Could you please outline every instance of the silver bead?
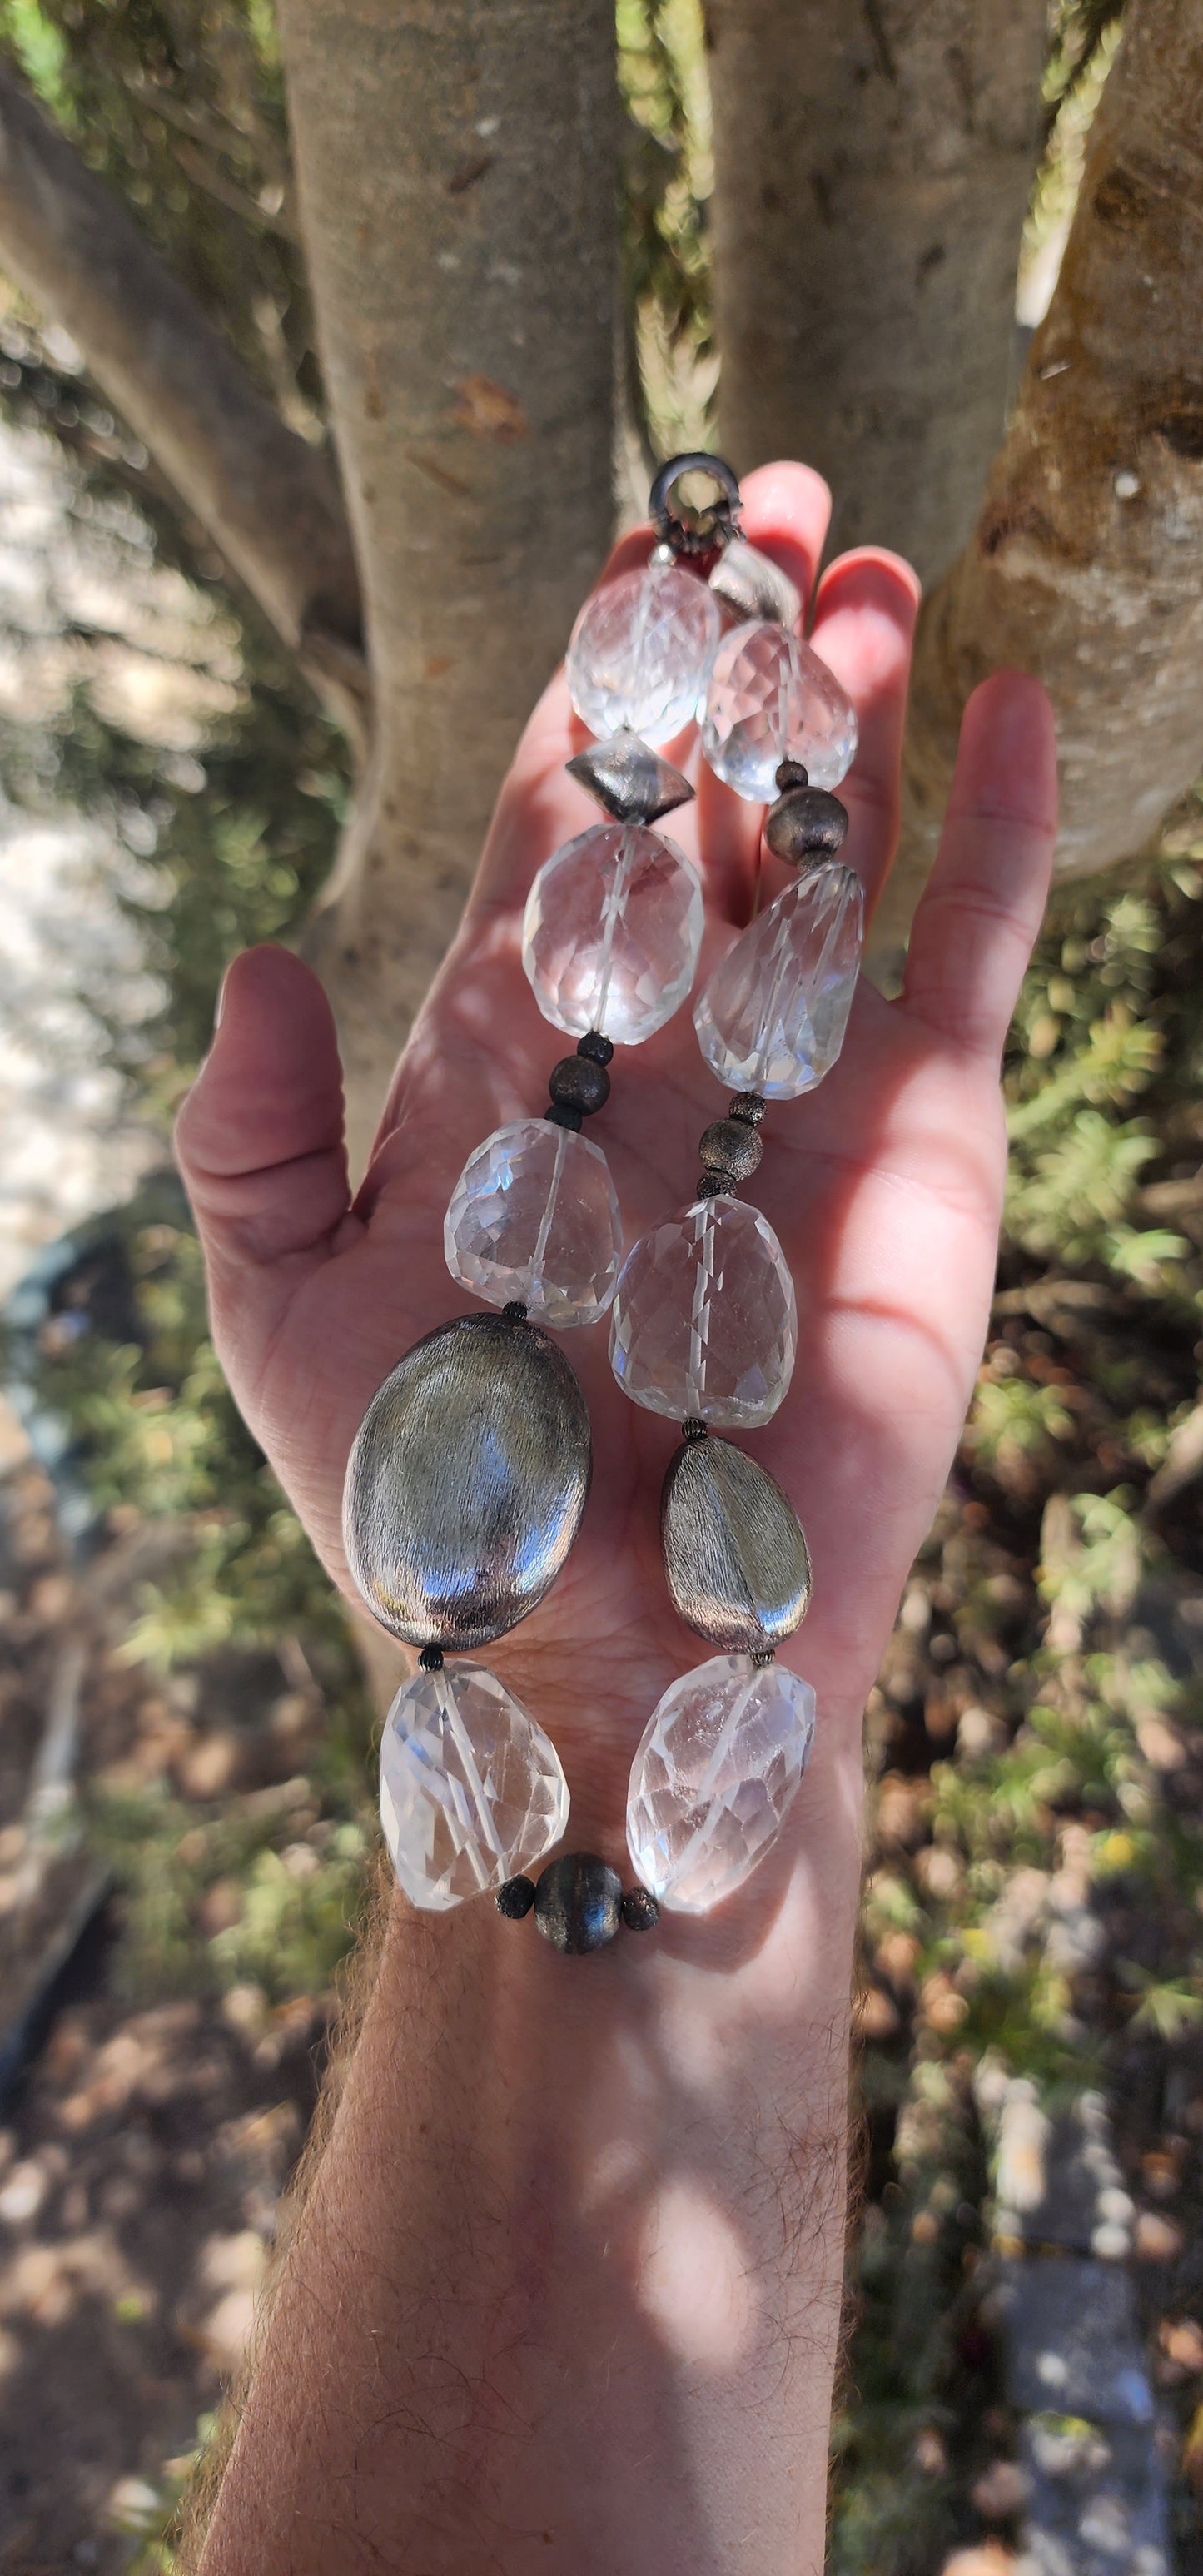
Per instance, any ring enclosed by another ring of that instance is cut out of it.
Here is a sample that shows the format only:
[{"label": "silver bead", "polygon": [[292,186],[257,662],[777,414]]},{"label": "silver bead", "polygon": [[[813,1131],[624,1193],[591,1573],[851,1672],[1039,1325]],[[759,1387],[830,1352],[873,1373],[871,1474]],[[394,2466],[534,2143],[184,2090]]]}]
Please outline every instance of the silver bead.
[{"label": "silver bead", "polygon": [[351,1453],[344,1492],[343,1535],[350,1570],[370,1609],[385,1628],[409,1643],[472,1650],[503,1634],[531,1611],[554,1581],[576,1536],[591,1477],[591,1437],[587,1408],[575,1375],[552,1338],[532,1324],[476,1313],[447,1323],[420,1341],[403,1357],[371,1400]]},{"label": "silver bead", "polygon": [[682,773],[629,730],[621,730],[588,746],[565,764],[568,771],[610,816],[622,823],[651,822],[695,797],[695,790]]},{"label": "silver bead", "polygon": [[661,1538],[667,1585],[681,1619],[715,1646],[754,1653],[778,1644],[800,1624],[810,1599],[811,1575],[806,1539],[792,1506],[773,1478],[744,1452],[724,1440],[711,1436],[684,1442],[669,1464],[662,1495]]},{"label": "silver bead", "polygon": [[704,1131],[699,1143],[699,1156],[705,1170],[729,1175],[736,1182],[752,1177],[763,1158],[763,1143],[756,1126],[744,1120],[728,1117],[713,1122]]},{"label": "silver bead", "polygon": [[792,866],[814,865],[839,853],[847,835],[850,815],[841,801],[827,791],[807,785],[786,790],[770,810],[764,826],[765,841],[773,854]]}]

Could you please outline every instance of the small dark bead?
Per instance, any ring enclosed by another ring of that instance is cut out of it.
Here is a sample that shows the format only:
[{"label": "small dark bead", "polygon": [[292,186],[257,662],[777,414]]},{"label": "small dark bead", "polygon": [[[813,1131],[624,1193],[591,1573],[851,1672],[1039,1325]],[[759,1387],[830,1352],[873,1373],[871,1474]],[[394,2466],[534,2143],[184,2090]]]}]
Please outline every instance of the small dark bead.
[{"label": "small dark bead", "polygon": [[622,1883],[617,1873],[600,1858],[587,1854],[569,1854],[552,1861],[542,1872],[535,1891],[535,1918],[538,1929],[551,1946],[566,1954],[580,1955],[603,1946],[615,1937],[621,1922]]},{"label": "small dark bead", "polygon": [[688,1417],[681,1425],[683,1438],[687,1441],[695,1441],[708,1436],[707,1424],[699,1417]]},{"label": "small dark bead", "polygon": [[506,1303],[502,1310],[503,1319],[512,1323],[521,1323],[527,1321],[527,1306],[523,1301],[515,1300]]},{"label": "small dark bead", "polygon": [[734,1095],[729,1102],[727,1116],[753,1126],[759,1126],[764,1119],[767,1105],[763,1097],[756,1092],[748,1091]]},{"label": "small dark bead", "polygon": [[771,809],[764,825],[764,836],[770,850],[780,859],[792,865],[813,865],[838,853],[848,833],[848,812],[839,799],[824,790],[808,787],[787,792]]},{"label": "small dark bead", "polygon": [[421,1651],[419,1661],[421,1669],[428,1672],[442,1670],[444,1663],[444,1651],[438,1644],[427,1644]]},{"label": "small dark bead", "polygon": [[569,1104],[554,1102],[545,1114],[549,1121],[573,1132],[580,1132],[583,1122],[581,1110]]},{"label": "small dark bead", "polygon": [[762,1159],[763,1143],[756,1127],[741,1120],[727,1118],[713,1122],[704,1132],[700,1141],[699,1151],[704,1167],[712,1171],[730,1174],[737,1180],[747,1179],[756,1171]]},{"label": "small dark bead", "polygon": [[778,766],[775,775],[775,783],[780,795],[794,788],[806,788],[809,783],[809,773],[803,764],[785,758]]},{"label": "small dark bead", "polygon": [[495,1900],[498,1912],[508,1920],[521,1920],[529,1913],[535,1902],[536,1890],[534,1882],[525,1876],[518,1876],[507,1882],[497,1891]]},{"label": "small dark bead", "polygon": [[555,1064],[549,1079],[550,1099],[559,1104],[574,1107],[587,1117],[604,1107],[610,1092],[610,1078],[604,1066],[575,1053]]},{"label": "small dark bead", "polygon": [[624,1892],[621,1903],[622,1920],[628,1930],[638,1931],[654,1928],[659,1922],[660,1906],[652,1893],[639,1884]]},{"label": "small dark bead", "polygon": [[578,1041],[576,1054],[606,1067],[612,1059],[614,1052],[613,1042],[599,1031],[588,1031]]},{"label": "small dark bead", "polygon": [[714,1171],[704,1171],[699,1177],[695,1190],[695,1198],[700,1200],[731,1192],[735,1186],[735,1180],[733,1174]]},{"label": "small dark bead", "polygon": [[774,1650],[770,1647],[753,1654],[752,1659],[754,1666],[759,1669],[765,1668],[772,1664],[775,1659]]}]

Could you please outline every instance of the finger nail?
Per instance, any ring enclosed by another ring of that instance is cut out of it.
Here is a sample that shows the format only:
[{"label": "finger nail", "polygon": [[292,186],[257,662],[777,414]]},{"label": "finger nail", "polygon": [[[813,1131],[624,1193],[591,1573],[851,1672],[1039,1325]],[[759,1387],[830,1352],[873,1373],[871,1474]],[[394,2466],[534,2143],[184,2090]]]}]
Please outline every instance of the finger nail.
[{"label": "finger nail", "polygon": [[220,1027],[225,1007],[226,992],[230,970],[228,965],[222,976],[217,997],[214,1020],[214,1032]]}]

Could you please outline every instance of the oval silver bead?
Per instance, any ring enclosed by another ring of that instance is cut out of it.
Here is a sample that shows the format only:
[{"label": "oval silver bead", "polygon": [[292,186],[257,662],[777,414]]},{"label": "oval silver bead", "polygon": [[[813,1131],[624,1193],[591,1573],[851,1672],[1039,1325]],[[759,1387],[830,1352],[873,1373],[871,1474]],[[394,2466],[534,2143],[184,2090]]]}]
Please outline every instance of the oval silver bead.
[{"label": "oval silver bead", "polygon": [[372,1398],[352,1448],[344,1490],[343,1537],[351,1573],[380,1624],[410,1644],[473,1650],[504,1634],[533,1609],[555,1579],[574,1541],[588,1491],[592,1464],[589,1416],[578,1381],[551,1336],[532,1324],[475,1313],[440,1326],[406,1353]]},{"label": "oval silver bead", "polygon": [[684,1442],[669,1464],[662,1495],[661,1532],[666,1582],[681,1619],[707,1640],[730,1651],[761,1652],[778,1644],[800,1624],[810,1599],[811,1571],[805,1536],[789,1499],[765,1469],[730,1443],[713,1435]]}]

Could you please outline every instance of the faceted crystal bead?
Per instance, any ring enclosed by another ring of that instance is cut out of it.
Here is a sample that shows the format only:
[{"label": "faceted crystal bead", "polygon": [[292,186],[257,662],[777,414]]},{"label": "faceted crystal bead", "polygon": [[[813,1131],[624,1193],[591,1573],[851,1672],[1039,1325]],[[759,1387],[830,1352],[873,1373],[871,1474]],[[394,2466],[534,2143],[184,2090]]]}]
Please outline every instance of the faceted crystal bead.
[{"label": "faceted crystal bead", "polygon": [[827,667],[804,641],[777,624],[755,618],[730,630],[717,648],[711,668],[702,727],[703,749],[713,771],[743,798],[769,804],[777,794],[775,772],[786,756],[805,765],[812,785],[833,789],[849,769],[857,746],[857,718],[850,700]]},{"label": "faceted crystal bead", "polygon": [[576,1036],[594,1028],[625,1045],[641,1044],[670,1018],[692,988],[703,929],[703,898],[698,874],[674,843],[645,826],[612,824],[591,828],[563,846],[541,868],[530,891],[524,919],[523,964],[542,1013],[554,1025]]},{"label": "faceted crystal bead", "polygon": [[570,1801],[562,1766],[549,1738],[508,1690],[484,1666],[460,1661],[435,1672],[420,1671],[396,1696],[385,1723],[380,1754],[380,1814],[385,1838],[401,1888],[416,1906],[443,1911],[478,1893],[494,1890],[539,1862],[565,1832]]},{"label": "faceted crystal bead", "polygon": [[801,1781],[814,1737],[815,1699],[810,1685],[775,1663],[759,1669],[747,1655],[718,1655],[671,1685],[654,1712],[632,1765],[627,1811],[627,1842],[638,1880],[670,1911],[705,1913],[742,1885],[776,1838]]},{"label": "faceted crystal bead", "polygon": [[641,1238],[629,1253],[621,1271],[612,1313],[610,1356],[616,1379],[635,1403],[678,1420],[698,1417],[716,1428],[754,1427],[771,1419],[788,1390],[796,1352],[796,1306],[792,1280],[774,1231],[757,1209],[720,1194],[697,1203]]},{"label": "faceted crystal bead", "polygon": [[621,1256],[622,1230],[618,1203],[604,1152],[588,1138],[540,1117],[500,1127],[474,1151],[462,1172],[446,1213],[444,1255],[453,1278],[496,1307],[521,1299],[531,1321],[559,1329],[596,1322],[612,1301]]},{"label": "faceted crystal bead", "polygon": [[841,1050],[859,967],[863,934],[863,900],[859,879],[841,862],[831,862],[790,884],[741,936],[711,976],[694,1010],[694,1022],[703,1055],[722,1083],[777,1099],[794,1098],[814,1088],[835,1062]]},{"label": "faceted crystal bead", "polygon": [[619,576],[587,600],[575,624],[566,657],[568,685],[574,708],[593,734],[602,735],[627,727],[653,747],[669,740],[695,719],[705,690],[709,661],[722,624],[717,603],[702,580],[674,563],[648,565]]}]

